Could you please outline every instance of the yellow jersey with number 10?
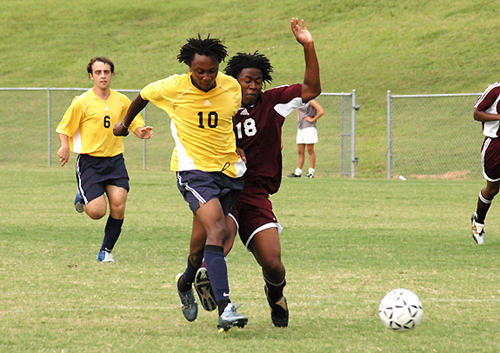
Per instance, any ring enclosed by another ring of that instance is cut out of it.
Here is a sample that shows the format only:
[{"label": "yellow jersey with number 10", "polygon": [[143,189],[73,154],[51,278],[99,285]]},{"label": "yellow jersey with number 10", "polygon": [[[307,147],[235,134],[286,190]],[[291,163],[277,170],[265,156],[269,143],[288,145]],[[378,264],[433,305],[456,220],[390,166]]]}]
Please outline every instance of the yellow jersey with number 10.
[{"label": "yellow jersey with number 10", "polygon": [[[95,157],[112,157],[124,152],[123,137],[114,136],[113,131],[114,125],[122,120],[126,113],[131,103],[127,96],[117,91],[111,90],[107,100],[103,100],[96,95],[93,89],[89,89],[81,95],[74,98],[70,106],[65,113],[56,130],[57,132],[68,136],[71,150],[76,153],[83,154],[88,154]],[[133,132],[137,127],[145,125],[142,118],[139,114],[130,125],[129,130]]]},{"label": "yellow jersey with number 10", "polygon": [[207,92],[200,90],[193,85],[191,79],[191,73],[180,75],[176,75],[151,83],[142,89],[140,93],[142,98],[151,102],[166,112],[171,118],[171,130],[176,146],[172,153],[171,166],[172,171],[197,170],[209,172],[222,172],[231,177],[241,177],[247,168],[236,153],[236,144],[232,120],[241,104],[241,87],[235,79],[220,72],[216,78],[216,87]]}]

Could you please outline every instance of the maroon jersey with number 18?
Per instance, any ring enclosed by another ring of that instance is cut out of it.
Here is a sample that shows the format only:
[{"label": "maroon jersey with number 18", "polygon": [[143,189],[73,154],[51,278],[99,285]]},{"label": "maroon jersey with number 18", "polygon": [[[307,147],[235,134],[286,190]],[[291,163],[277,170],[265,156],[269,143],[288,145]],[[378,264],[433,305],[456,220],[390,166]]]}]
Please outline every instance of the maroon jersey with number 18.
[{"label": "maroon jersey with number 18", "polygon": [[281,139],[282,127],[287,115],[302,105],[301,93],[302,87],[301,83],[292,85],[276,87],[263,92],[257,103],[249,107],[241,107],[233,118],[234,131],[236,136],[237,147],[242,148],[246,154],[247,162],[247,170],[244,176],[245,184],[251,184],[264,189],[270,194],[277,192],[281,183],[282,171]]}]

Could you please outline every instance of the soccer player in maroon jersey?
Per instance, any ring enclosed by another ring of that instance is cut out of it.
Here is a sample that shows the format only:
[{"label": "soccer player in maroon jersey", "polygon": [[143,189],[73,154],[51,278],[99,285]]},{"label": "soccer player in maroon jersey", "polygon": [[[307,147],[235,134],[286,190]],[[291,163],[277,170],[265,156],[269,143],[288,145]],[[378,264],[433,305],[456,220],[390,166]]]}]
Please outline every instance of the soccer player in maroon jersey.
[{"label": "soccer player in maroon jersey", "polygon": [[[236,78],[242,87],[242,106],[233,120],[234,129],[237,140],[237,147],[243,149],[246,155],[247,171],[244,177],[245,185],[238,202],[231,211],[233,221],[227,221],[232,235],[238,231],[242,241],[261,266],[265,283],[265,291],[271,310],[271,320],[276,327],[288,327],[288,305],[283,293],[285,285],[285,268],[282,262],[279,234],[282,229],[273,212],[269,195],[277,192],[280,186],[282,174],[281,135],[283,124],[287,115],[306,102],[318,96],[321,92],[319,66],[312,36],[303,21],[293,17],[291,21],[291,29],[297,41],[303,46],[305,59],[305,74],[303,83],[282,86],[263,91],[263,84],[271,82],[272,67],[268,59],[257,51],[252,54],[238,53],[229,60],[225,73]],[[205,303],[210,301],[206,278],[206,271],[202,266],[195,277],[195,285],[203,307],[208,310]],[[232,245],[228,243],[225,247],[226,255]]]},{"label": "soccer player in maroon jersey", "polygon": [[472,236],[478,245],[484,244],[484,221],[492,201],[499,191],[500,185],[500,141],[499,137],[500,119],[500,82],[496,82],[488,87],[476,102],[473,116],[475,120],[482,122],[482,130],[485,137],[482,147],[481,154],[481,160],[483,168],[483,175],[486,180],[486,187],[479,192],[476,212],[473,213],[471,218],[472,228]]}]

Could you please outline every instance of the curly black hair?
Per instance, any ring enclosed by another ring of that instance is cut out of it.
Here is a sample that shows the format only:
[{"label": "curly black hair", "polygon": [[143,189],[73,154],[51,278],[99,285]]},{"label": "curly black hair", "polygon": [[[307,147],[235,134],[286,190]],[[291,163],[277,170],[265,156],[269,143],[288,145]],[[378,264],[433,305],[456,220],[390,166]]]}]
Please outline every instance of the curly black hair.
[{"label": "curly black hair", "polygon": [[226,46],[222,44],[221,40],[214,38],[210,38],[210,34],[204,39],[201,38],[200,34],[198,34],[198,38],[189,38],[186,43],[181,48],[177,58],[180,63],[184,63],[190,66],[195,55],[196,54],[208,56],[220,63],[226,58],[227,54]]},{"label": "curly black hair", "polygon": [[238,53],[229,60],[227,65],[224,71],[227,75],[237,78],[241,71],[246,68],[256,68],[262,71],[263,77],[263,83],[270,83],[272,80],[271,73],[273,72],[273,68],[268,58],[262,54],[258,53],[256,50],[253,54],[247,53]]}]

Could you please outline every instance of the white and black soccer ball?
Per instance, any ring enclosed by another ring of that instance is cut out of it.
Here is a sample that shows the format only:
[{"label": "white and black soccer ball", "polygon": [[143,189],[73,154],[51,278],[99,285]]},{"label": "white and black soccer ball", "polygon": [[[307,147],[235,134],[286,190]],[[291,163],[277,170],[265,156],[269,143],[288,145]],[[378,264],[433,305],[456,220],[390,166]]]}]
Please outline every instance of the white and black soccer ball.
[{"label": "white and black soccer ball", "polygon": [[411,291],[406,289],[398,288],[387,293],[381,301],[379,308],[379,315],[384,325],[388,328],[397,331],[406,331],[414,329],[421,321],[423,316],[423,309],[421,301],[416,294]]}]

